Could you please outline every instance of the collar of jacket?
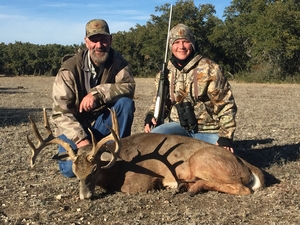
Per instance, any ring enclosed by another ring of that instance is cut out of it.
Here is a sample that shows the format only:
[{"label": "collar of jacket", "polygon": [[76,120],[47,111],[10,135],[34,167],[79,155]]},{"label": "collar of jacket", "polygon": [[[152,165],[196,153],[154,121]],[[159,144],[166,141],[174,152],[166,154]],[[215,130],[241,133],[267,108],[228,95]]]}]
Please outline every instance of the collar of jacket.
[{"label": "collar of jacket", "polygon": [[202,56],[198,54],[188,62],[181,71],[181,72],[186,73],[187,73],[194,68],[197,63],[199,62],[202,57]]}]

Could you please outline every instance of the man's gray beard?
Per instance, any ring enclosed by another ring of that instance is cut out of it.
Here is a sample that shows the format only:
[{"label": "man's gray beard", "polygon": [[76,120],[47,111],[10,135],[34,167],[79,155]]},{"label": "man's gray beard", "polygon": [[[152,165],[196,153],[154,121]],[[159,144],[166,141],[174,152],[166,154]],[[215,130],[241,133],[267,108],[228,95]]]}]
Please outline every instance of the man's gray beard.
[{"label": "man's gray beard", "polygon": [[99,57],[98,56],[94,56],[96,55],[92,52],[91,57],[92,61],[98,66],[105,62],[107,60],[108,56],[108,52],[103,52],[103,55]]}]

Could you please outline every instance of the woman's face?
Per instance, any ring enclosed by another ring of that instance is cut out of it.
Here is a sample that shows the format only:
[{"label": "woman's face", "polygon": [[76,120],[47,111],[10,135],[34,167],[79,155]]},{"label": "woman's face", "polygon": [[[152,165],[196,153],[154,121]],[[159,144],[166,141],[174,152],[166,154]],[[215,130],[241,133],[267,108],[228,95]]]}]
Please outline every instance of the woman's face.
[{"label": "woman's face", "polygon": [[175,57],[181,60],[184,60],[192,53],[193,47],[191,43],[191,42],[186,39],[182,38],[183,39],[178,39],[173,43],[172,48],[172,52]]}]

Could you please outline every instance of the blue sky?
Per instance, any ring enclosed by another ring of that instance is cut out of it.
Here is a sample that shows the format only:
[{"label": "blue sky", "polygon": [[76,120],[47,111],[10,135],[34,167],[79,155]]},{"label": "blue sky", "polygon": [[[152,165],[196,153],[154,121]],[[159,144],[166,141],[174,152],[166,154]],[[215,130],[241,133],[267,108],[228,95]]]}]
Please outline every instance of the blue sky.
[{"label": "blue sky", "polygon": [[[85,24],[90,20],[96,18],[104,19],[108,22],[111,32],[115,33],[119,31],[126,31],[138,24],[143,25],[150,20],[150,14],[156,14],[155,9],[156,6],[161,6],[167,3],[175,5],[176,0],[114,0],[106,1],[100,0],[96,1],[88,0],[9,0],[0,2],[0,42],[9,43],[15,43],[15,41],[28,42],[34,44],[58,44],[67,45],[80,44],[84,41],[83,38],[85,34]],[[231,0],[208,0],[204,1],[194,0],[195,5],[198,6],[201,4],[211,4],[215,6],[217,16],[221,19],[225,7],[230,5]]]}]

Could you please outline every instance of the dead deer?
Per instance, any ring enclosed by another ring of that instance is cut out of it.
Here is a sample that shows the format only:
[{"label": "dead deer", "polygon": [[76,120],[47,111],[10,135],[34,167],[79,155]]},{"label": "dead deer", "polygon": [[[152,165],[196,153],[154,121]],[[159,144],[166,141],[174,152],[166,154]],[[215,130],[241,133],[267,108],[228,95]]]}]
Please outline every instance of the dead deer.
[{"label": "dead deer", "polygon": [[[251,193],[264,187],[265,182],[263,172],[258,168],[245,161],[224,148],[214,145],[192,138],[175,135],[169,135],[150,133],[141,133],[120,139],[118,133],[118,122],[114,111],[112,111],[112,128],[110,128],[111,134],[103,139],[96,143],[95,139],[91,132],[92,140],[92,145],[79,148],[76,155],[67,142],[54,137],[50,128],[45,109],[44,112],[44,121],[48,136],[45,140],[43,140],[33,120],[29,117],[34,133],[39,141],[38,147],[35,147],[27,135],[27,140],[32,150],[31,165],[34,166],[36,158],[40,151],[49,144],[58,144],[63,146],[67,151],[66,155],[61,159],[71,159],[73,163],[73,172],[80,181],[80,199],[87,199],[91,198],[97,185],[104,189],[111,191],[118,191],[129,193],[145,192],[149,190],[167,188],[177,188],[181,190],[187,190],[190,195],[193,195],[203,191],[209,190],[238,195],[246,195]],[[106,153],[110,152],[110,159],[105,158]]]}]

